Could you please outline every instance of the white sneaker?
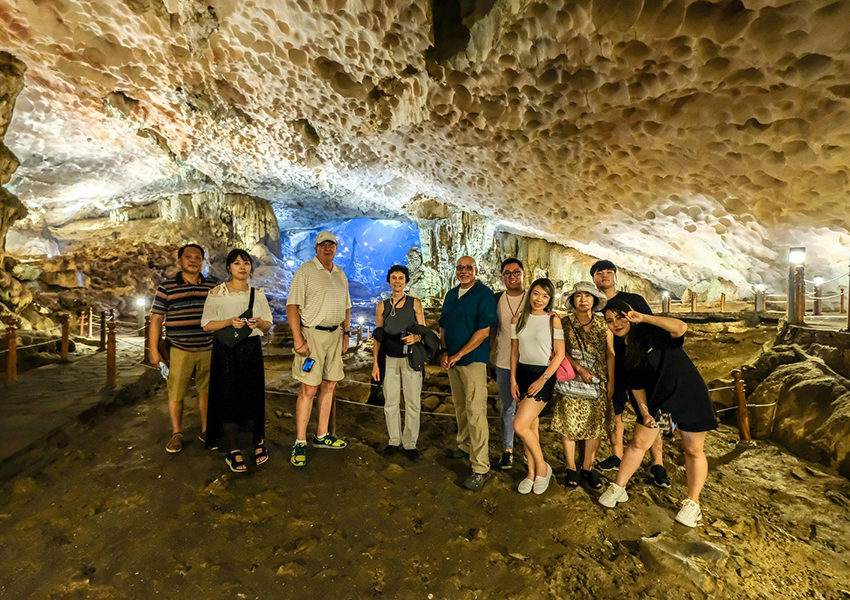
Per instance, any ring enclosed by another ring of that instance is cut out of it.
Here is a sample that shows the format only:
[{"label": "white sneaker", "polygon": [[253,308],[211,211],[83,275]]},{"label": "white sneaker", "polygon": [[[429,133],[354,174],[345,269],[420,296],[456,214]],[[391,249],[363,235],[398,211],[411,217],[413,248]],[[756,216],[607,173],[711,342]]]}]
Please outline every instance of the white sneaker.
[{"label": "white sneaker", "polygon": [[675,518],[676,521],[688,527],[696,527],[701,520],[702,516],[700,505],[689,499],[685,499],[682,503],[682,507]]},{"label": "white sneaker", "polygon": [[530,493],[532,491],[534,482],[532,478],[525,478],[521,480],[516,490],[521,494],[525,495]]},{"label": "white sneaker", "polygon": [[628,495],[624,487],[622,487],[612,482],[609,487],[602,493],[598,499],[598,502],[602,505],[608,508],[614,508],[619,503],[626,502],[628,499]]},{"label": "white sneaker", "polygon": [[548,487],[553,473],[550,465],[547,464],[547,471],[545,476],[535,476],[533,484],[533,492],[538,495],[542,494],[546,491]]}]

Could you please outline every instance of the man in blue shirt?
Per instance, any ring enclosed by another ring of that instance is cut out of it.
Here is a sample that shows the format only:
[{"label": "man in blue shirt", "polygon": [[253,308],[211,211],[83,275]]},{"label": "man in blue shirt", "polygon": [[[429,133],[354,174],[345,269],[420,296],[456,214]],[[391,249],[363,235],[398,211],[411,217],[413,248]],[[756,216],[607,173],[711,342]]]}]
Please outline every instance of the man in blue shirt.
[{"label": "man in blue shirt", "polygon": [[458,428],[456,449],[452,449],[447,453],[454,458],[470,457],[472,473],[464,482],[464,487],[473,491],[481,491],[489,476],[489,433],[487,419],[487,390],[486,369],[490,353],[489,337],[490,327],[497,322],[496,305],[492,290],[478,280],[475,260],[467,255],[457,261],[456,274],[459,285],[448,292],[445,298],[440,319],[441,353],[441,366],[448,371]]}]

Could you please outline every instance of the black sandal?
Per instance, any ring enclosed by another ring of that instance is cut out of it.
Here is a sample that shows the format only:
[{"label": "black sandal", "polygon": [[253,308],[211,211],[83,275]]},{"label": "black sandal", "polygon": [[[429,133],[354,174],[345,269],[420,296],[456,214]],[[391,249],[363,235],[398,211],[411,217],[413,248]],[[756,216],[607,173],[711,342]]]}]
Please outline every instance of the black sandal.
[{"label": "black sandal", "polygon": [[269,457],[269,453],[265,447],[263,442],[261,442],[255,446],[255,464],[259,466],[263,464],[268,461]]},{"label": "black sandal", "polygon": [[[228,453],[225,457],[225,461],[230,470],[237,473],[243,473],[247,471],[247,466],[245,463],[241,453],[239,450],[235,450]],[[235,460],[237,457],[241,459],[240,461]]]},{"label": "black sandal", "polygon": [[592,470],[587,470],[583,469],[579,472],[581,476],[591,489],[598,490],[602,488],[603,486],[600,475],[596,471]]},{"label": "black sandal", "polygon": [[565,470],[565,486],[568,488],[576,488],[578,485],[578,474],[576,470],[570,469]]}]

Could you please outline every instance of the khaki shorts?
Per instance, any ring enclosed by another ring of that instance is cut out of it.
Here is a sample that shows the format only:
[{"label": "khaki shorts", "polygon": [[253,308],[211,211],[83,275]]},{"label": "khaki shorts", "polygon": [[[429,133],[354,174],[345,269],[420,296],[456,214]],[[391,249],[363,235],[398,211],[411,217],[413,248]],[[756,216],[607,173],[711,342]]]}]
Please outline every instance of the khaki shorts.
[{"label": "khaki shorts", "polygon": [[195,386],[199,394],[208,394],[211,356],[211,350],[192,352],[182,350],[172,346],[170,352],[169,376],[167,380],[167,386],[169,397],[182,402],[186,390],[193,374],[195,375]]},{"label": "khaki shorts", "polygon": [[292,367],[292,374],[294,378],[305,384],[312,386],[319,386],[323,380],[334,381],[341,381],[344,377],[342,354],[342,331],[339,327],[335,331],[330,332],[302,326],[301,330],[310,350],[309,357],[314,359],[315,363],[310,372],[306,373],[301,370],[306,358],[294,352]]}]

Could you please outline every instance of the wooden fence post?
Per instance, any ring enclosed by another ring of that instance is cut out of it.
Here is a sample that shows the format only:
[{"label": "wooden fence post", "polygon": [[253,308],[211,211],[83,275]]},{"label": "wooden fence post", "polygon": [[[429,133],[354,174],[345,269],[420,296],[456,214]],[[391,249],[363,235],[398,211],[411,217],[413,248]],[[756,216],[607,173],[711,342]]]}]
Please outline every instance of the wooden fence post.
[{"label": "wooden fence post", "polygon": [[89,307],[88,318],[88,338],[92,338],[93,334],[93,318],[94,314],[93,307]]},{"label": "wooden fence post", "polygon": [[359,324],[357,331],[356,343],[358,348],[359,348],[362,342],[363,336],[363,326]]},{"label": "wooden fence post", "polygon": [[61,360],[66,361],[68,360],[69,346],[70,322],[70,315],[66,313],[59,314],[59,318],[61,325],[61,331],[60,354]]},{"label": "wooden fence post", "polygon": [[720,298],[720,312],[722,313],[726,311],[726,295],[725,293],[721,293]]},{"label": "wooden fence post", "polygon": [[16,334],[17,320],[14,316],[10,316],[3,320],[7,326],[7,339],[8,347],[6,370],[6,383],[13,383],[17,381],[17,339]]},{"label": "wooden fence post", "polygon": [[79,320],[79,337],[83,337],[84,334],[85,318],[86,313],[85,310],[80,310],[79,312],[78,310]]},{"label": "wooden fence post", "polygon": [[845,311],[845,288],[841,287],[840,290],[840,313],[844,313]]},{"label": "wooden fence post", "polygon": [[734,380],[734,384],[737,403],[737,418],[741,440],[742,443],[747,444],[752,443],[749,421],[749,417],[745,389],[745,384],[742,378],[742,369],[734,369],[731,373]]},{"label": "wooden fence post", "polygon": [[695,294],[691,294],[691,307],[690,309],[691,313],[695,313],[696,311],[697,300]]},{"label": "wooden fence post", "polygon": [[144,363],[150,363],[150,345],[149,336],[151,321],[150,315],[149,314],[145,316],[144,335]]},{"label": "wooden fence post", "polygon": [[107,367],[106,378],[106,388],[111,389],[115,387],[116,379],[116,349],[115,328],[115,324],[114,320],[109,320],[107,324],[106,367]]},{"label": "wooden fence post", "polygon": [[100,316],[100,341],[98,349],[100,351],[104,351],[106,348],[106,311],[101,311]]}]

